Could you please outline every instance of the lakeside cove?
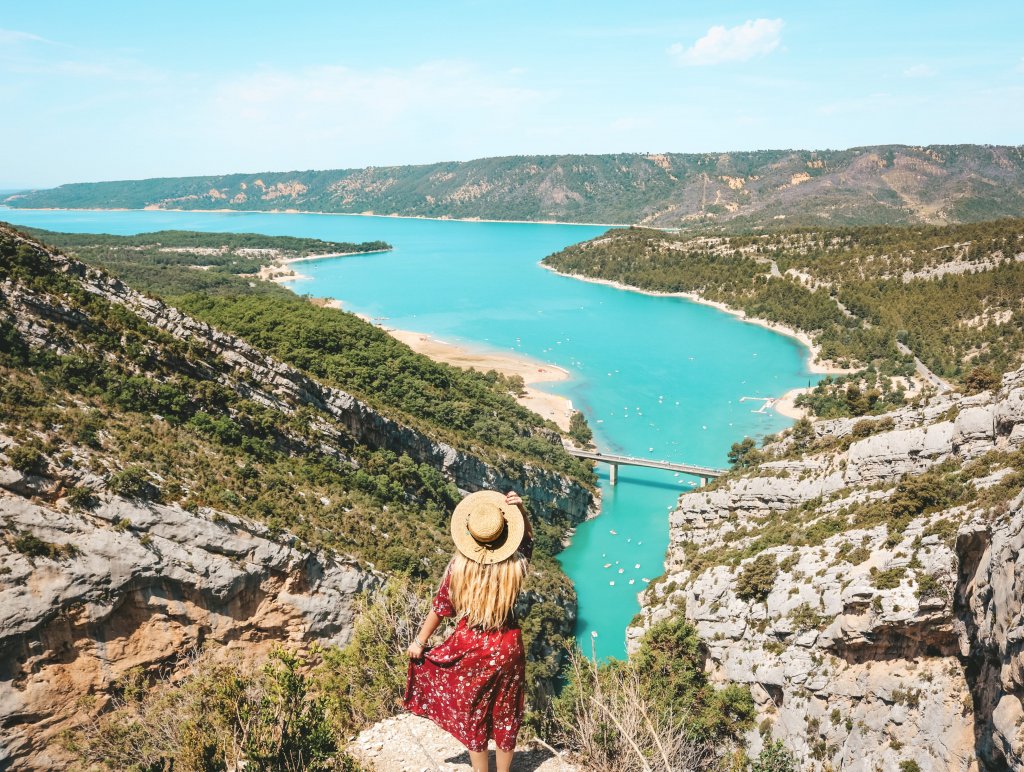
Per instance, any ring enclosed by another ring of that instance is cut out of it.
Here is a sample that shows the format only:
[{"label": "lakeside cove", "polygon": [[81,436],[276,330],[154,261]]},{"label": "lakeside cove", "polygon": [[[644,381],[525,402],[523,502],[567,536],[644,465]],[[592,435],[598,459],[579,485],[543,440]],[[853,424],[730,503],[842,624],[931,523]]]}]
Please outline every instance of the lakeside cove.
[{"label": "lakeside cove", "polygon": [[[56,230],[129,234],[167,229],[297,235],[357,243],[380,239],[394,245],[392,252],[305,261],[301,277],[285,283],[296,293],[339,300],[345,308],[417,336],[438,339],[452,345],[504,353],[564,370],[569,378],[544,382],[543,389],[568,399],[587,416],[600,450],[624,455],[684,461],[710,467],[723,467],[728,446],[745,436],[758,437],[780,431],[790,421],[770,411],[756,412],[740,397],[776,397],[817,377],[806,368],[807,349],[798,341],[687,298],[657,296],[561,276],[540,267],[539,260],[566,246],[603,233],[595,227],[278,214],[8,210],[3,214],[18,223]],[[593,642],[598,657],[625,656],[625,628],[639,609],[638,595],[662,570],[668,539],[667,515],[679,494],[697,486],[697,479],[662,470],[621,469],[617,485],[610,486],[606,469],[598,469],[601,492],[601,515],[577,526],[570,546],[557,556],[578,592],[577,638],[588,652]]]}]

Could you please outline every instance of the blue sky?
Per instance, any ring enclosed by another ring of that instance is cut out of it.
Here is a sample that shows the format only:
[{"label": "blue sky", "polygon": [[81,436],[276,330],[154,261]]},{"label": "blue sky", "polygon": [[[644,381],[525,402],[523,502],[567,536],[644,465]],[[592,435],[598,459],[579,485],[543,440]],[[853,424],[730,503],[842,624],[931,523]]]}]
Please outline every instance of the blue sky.
[{"label": "blue sky", "polygon": [[148,3],[33,0],[4,3],[0,26],[0,189],[108,179],[415,163],[528,153],[693,152],[767,148],[837,148],[881,142],[1024,144],[1024,2],[739,2],[433,2],[198,2]]}]

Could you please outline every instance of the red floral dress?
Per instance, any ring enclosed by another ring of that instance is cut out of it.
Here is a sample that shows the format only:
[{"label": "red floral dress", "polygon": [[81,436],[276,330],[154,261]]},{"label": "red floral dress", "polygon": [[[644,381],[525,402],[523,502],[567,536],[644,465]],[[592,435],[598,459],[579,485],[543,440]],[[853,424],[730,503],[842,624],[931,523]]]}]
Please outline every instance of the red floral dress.
[{"label": "red floral dress", "polygon": [[[486,751],[488,739],[493,738],[498,748],[507,751],[514,750],[523,712],[525,693],[525,658],[520,629],[514,618],[503,628],[491,631],[468,627],[463,616],[449,637],[439,645],[426,650],[420,662],[410,660],[404,705],[410,712],[429,718],[460,741],[470,751]],[[449,573],[447,570],[431,606],[439,616],[450,617],[457,613],[449,597]],[[518,550],[527,558],[532,557],[532,540],[527,535]]]}]

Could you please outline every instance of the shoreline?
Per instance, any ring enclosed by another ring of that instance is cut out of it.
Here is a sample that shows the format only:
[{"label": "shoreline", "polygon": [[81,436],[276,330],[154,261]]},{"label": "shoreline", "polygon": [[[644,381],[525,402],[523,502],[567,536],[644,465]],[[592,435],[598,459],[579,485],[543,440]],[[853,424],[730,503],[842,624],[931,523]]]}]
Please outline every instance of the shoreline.
[{"label": "shoreline", "polygon": [[392,249],[375,250],[341,253],[329,253],[282,259],[278,259],[267,265],[261,267],[257,274],[250,274],[261,280],[274,282],[283,284],[291,281],[310,278],[292,269],[291,264],[295,263],[343,257],[384,253],[392,251]]},{"label": "shoreline", "polygon": [[185,209],[158,207],[130,208],[104,208],[90,207],[76,208],[54,207],[20,207],[0,206],[0,211],[85,211],[108,212],[167,212],[190,213],[236,213],[259,214],[302,214],[313,215],[423,220],[443,222],[498,223],[597,227],[614,228],[630,228],[633,224],[621,223],[604,223],[574,222],[551,220],[513,220],[478,218],[433,217],[422,215],[381,214],[372,212],[327,212],[310,210],[288,209],[255,210],[241,209]]},{"label": "shoreline", "polygon": [[517,375],[523,378],[525,386],[525,396],[515,398],[519,404],[553,422],[563,431],[568,431],[570,418],[574,411],[572,402],[566,397],[539,389],[536,384],[564,381],[570,379],[570,373],[563,368],[521,355],[476,348],[462,343],[456,344],[441,340],[424,333],[381,326],[388,334],[407,345],[414,351],[437,361],[458,367],[484,372],[494,370],[508,377]]},{"label": "shoreline", "polygon": [[[613,287],[620,290],[635,292],[651,296],[680,298],[715,308],[738,318],[742,321],[762,327],[796,340],[807,348],[810,354],[807,365],[810,374],[835,375],[854,373],[858,370],[839,367],[826,360],[820,359],[820,348],[806,332],[782,324],[759,318],[747,316],[745,312],[718,301],[709,300],[694,292],[664,292],[643,289],[618,281],[586,276],[581,274],[565,273],[540,262],[540,266],[560,276]],[[798,420],[808,415],[806,410],[795,406],[793,402],[798,395],[808,391],[807,387],[799,387],[790,390],[773,402],[772,408],[781,415]]]},{"label": "shoreline", "polygon": [[[515,398],[519,404],[553,422],[563,431],[569,431],[569,420],[575,411],[571,401],[566,397],[537,388],[537,384],[566,381],[571,377],[568,370],[524,355],[476,348],[463,343],[455,344],[435,338],[425,333],[391,328],[375,324],[369,317],[356,313],[360,318],[384,331],[416,352],[436,361],[465,369],[471,369],[483,372],[494,370],[508,377],[515,375],[522,377],[525,385],[525,396]],[[338,299],[311,297],[310,301],[316,306],[344,310],[342,302]]]}]

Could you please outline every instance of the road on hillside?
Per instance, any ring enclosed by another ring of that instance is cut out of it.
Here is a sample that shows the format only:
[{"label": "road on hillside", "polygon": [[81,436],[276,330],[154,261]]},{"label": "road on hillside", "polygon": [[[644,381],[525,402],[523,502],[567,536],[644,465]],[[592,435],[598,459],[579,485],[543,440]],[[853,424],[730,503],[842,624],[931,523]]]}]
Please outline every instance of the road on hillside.
[{"label": "road on hillside", "polygon": [[933,385],[941,392],[953,391],[953,387],[946,381],[935,374],[914,354],[912,350],[901,342],[897,341],[896,345],[899,351],[904,355],[913,357],[917,373],[929,383]]}]

